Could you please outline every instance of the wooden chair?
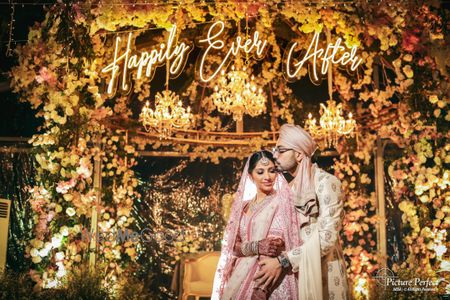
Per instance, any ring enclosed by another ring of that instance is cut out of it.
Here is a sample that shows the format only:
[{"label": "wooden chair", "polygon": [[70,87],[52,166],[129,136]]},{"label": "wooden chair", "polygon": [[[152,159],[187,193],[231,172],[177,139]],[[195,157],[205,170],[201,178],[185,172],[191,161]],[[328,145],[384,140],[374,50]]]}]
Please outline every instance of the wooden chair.
[{"label": "wooden chair", "polygon": [[199,300],[200,297],[210,297],[212,293],[214,277],[217,266],[220,256],[220,251],[208,252],[194,259],[186,259],[184,262],[183,290],[182,300],[187,300],[189,296],[194,296],[196,300]]}]

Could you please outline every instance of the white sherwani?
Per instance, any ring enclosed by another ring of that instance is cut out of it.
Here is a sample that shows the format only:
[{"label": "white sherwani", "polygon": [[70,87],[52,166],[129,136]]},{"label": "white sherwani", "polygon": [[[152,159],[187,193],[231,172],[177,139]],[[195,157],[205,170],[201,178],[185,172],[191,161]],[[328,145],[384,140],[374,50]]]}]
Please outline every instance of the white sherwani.
[{"label": "white sherwani", "polygon": [[294,272],[299,272],[299,300],[344,299],[349,298],[345,263],[341,246],[339,240],[339,233],[342,227],[343,211],[343,198],[341,192],[341,183],[337,178],[314,165],[315,169],[314,179],[315,189],[318,201],[319,213],[317,218],[310,218],[310,222],[302,226],[300,230],[300,236],[303,241],[302,245],[286,253]]}]

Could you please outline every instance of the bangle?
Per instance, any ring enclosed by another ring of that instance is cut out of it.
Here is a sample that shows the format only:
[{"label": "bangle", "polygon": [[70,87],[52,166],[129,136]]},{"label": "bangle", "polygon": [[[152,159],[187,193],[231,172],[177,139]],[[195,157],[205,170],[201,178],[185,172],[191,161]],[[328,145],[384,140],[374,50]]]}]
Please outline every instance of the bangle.
[{"label": "bangle", "polygon": [[258,250],[258,241],[252,241],[248,242],[245,242],[241,244],[241,251],[244,256],[249,256],[258,255],[259,251]]}]

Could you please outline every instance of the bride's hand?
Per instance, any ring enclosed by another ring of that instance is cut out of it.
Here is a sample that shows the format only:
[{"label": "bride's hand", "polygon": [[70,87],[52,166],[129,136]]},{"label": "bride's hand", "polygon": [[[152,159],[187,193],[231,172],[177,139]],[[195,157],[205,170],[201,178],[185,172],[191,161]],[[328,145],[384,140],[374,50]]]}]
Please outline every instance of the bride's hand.
[{"label": "bride's hand", "polygon": [[284,249],[285,248],[284,241],[280,238],[269,237],[258,242],[258,251],[259,255],[262,255],[271,257],[275,257],[279,255]]}]

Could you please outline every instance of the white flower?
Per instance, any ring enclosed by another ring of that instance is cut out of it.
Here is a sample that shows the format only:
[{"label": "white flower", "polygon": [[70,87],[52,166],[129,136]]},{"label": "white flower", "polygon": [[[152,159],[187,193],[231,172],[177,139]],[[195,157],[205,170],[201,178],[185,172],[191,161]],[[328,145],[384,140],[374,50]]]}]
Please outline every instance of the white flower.
[{"label": "white flower", "polygon": [[60,278],[64,277],[66,275],[66,271],[63,267],[63,269],[59,269],[56,274],[57,277]]},{"label": "white flower", "polygon": [[64,257],[65,257],[63,252],[57,252],[55,255],[55,257],[56,261],[60,261],[64,259]]},{"label": "white flower", "polygon": [[46,257],[48,255],[49,251],[49,249],[45,248],[41,249],[39,252],[39,256],[44,257]]},{"label": "white flower", "polygon": [[437,272],[450,272],[450,261],[448,260],[443,260],[442,262],[441,260],[440,270]]},{"label": "white flower", "polygon": [[440,257],[447,252],[447,249],[445,245],[437,245],[439,246],[435,246],[434,249],[436,253],[437,256]]},{"label": "white flower", "polygon": [[48,250],[49,252],[52,248],[52,244],[50,242],[46,242],[44,245],[44,248]]},{"label": "white flower", "polygon": [[62,236],[59,234],[54,234],[56,235],[52,237],[52,243],[51,241],[53,248],[59,248],[61,245],[62,240]]},{"label": "white flower", "polygon": [[70,207],[66,209],[66,213],[71,217],[75,215],[76,212],[74,208]]},{"label": "white flower", "polygon": [[68,228],[67,226],[63,226],[60,230],[60,231],[63,236],[67,236],[69,233]]}]

